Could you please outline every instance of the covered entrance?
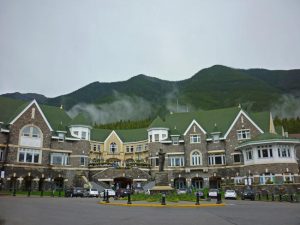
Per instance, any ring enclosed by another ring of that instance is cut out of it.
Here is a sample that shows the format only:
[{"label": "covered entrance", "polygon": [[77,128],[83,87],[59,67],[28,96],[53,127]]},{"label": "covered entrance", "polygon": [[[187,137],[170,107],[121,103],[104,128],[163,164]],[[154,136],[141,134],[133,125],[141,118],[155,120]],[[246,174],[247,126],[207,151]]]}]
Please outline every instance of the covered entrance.
[{"label": "covered entrance", "polygon": [[203,187],[203,178],[201,177],[194,177],[194,179],[193,177],[191,181],[192,183],[192,187],[196,189],[202,189]]},{"label": "covered entrance", "polygon": [[219,176],[213,176],[209,178],[209,187],[212,188],[216,188],[214,189],[221,188],[221,177]]},{"label": "covered entrance", "polygon": [[180,177],[176,178],[174,180],[174,188],[177,189],[182,189],[186,188],[186,178]]},{"label": "covered entrance", "polygon": [[133,182],[132,178],[126,177],[116,177],[118,178],[114,178],[114,184],[115,190],[118,190],[120,188],[130,189],[132,186],[132,182]]}]

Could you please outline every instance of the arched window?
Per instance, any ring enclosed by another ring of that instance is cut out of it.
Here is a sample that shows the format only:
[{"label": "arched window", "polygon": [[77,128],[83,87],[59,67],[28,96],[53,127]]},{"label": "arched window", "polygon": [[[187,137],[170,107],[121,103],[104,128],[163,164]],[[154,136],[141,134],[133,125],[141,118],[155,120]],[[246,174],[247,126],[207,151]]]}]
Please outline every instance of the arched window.
[{"label": "arched window", "polygon": [[115,154],[117,151],[117,144],[114,142],[113,141],[110,145],[110,152],[111,154]]},{"label": "arched window", "polygon": [[21,132],[21,136],[36,138],[41,138],[42,135],[40,130],[36,127],[32,126],[27,126],[23,128]]},{"label": "arched window", "polygon": [[202,165],[201,153],[198,151],[193,151],[191,154],[191,165],[193,166]]}]

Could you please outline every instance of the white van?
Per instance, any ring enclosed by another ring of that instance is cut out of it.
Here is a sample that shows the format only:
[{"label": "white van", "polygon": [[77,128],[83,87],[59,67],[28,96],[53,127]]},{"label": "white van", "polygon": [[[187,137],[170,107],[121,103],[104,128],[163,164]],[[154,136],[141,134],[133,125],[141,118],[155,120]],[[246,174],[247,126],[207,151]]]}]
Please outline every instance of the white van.
[{"label": "white van", "polygon": [[96,189],[87,189],[87,197],[99,197],[99,191]]}]

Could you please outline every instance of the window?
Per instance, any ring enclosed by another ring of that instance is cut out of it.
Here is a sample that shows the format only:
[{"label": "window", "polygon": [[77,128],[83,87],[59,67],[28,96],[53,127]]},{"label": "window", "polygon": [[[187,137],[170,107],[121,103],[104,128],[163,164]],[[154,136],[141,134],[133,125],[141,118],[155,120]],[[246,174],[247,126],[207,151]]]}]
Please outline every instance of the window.
[{"label": "window", "polygon": [[149,135],[149,142],[152,142],[152,135]]},{"label": "window", "polygon": [[81,133],[81,139],[86,140],[87,139],[86,134],[87,136],[87,132],[83,131]]},{"label": "window", "polygon": [[258,158],[272,158],[273,156],[272,145],[265,145],[263,146],[257,146],[258,156]]},{"label": "window", "polygon": [[86,157],[80,157],[80,166],[85,166],[86,162]]},{"label": "window", "polygon": [[136,148],[136,152],[141,152],[142,150],[142,145],[137,145]]},{"label": "window", "polygon": [[77,136],[78,136],[79,132],[78,131],[74,131],[74,135]]},{"label": "window", "polygon": [[96,151],[97,149],[97,145],[95,143],[93,146],[93,151]]},{"label": "window", "polygon": [[200,143],[201,139],[200,140],[200,135],[191,135],[190,138],[190,143]]},{"label": "window", "polygon": [[191,158],[191,165],[193,166],[202,165],[201,154],[200,152],[196,151],[192,153]]},{"label": "window", "polygon": [[39,138],[41,137],[41,133],[39,129],[33,126],[27,126],[23,128],[21,134],[22,136],[26,137]]},{"label": "window", "polygon": [[244,129],[246,130],[238,130],[237,133],[238,140],[250,139],[250,130],[248,129]]},{"label": "window", "polygon": [[110,144],[110,152],[111,154],[115,154],[117,151],[117,144],[113,142]]},{"label": "window", "polygon": [[69,155],[70,154],[62,153],[52,153],[51,155],[50,164],[55,165],[68,165],[70,164]]},{"label": "window", "polygon": [[65,134],[63,133],[58,133],[58,140],[59,142],[63,142],[65,138]]},{"label": "window", "polygon": [[169,158],[169,166],[172,167],[183,167],[184,165],[184,156],[172,156],[170,157]]},{"label": "window", "polygon": [[225,163],[225,155],[223,154],[219,154],[221,155],[209,155],[208,160],[208,164],[211,165],[224,165]]},{"label": "window", "polygon": [[289,146],[279,146],[278,151],[278,156],[282,158],[290,158],[291,156]]},{"label": "window", "polygon": [[126,152],[129,153],[133,153],[134,147],[132,146],[126,146]]},{"label": "window", "polygon": [[234,154],[234,163],[240,163],[241,161],[240,154]]},{"label": "window", "polygon": [[252,160],[253,158],[253,153],[251,149],[246,149],[246,160]]},{"label": "window", "polygon": [[219,136],[221,135],[217,134],[213,134],[215,135],[212,135],[213,143],[219,143]]},{"label": "window", "polygon": [[234,184],[239,185],[239,184],[243,184],[243,182],[244,178],[242,177],[234,177]]},{"label": "window", "polygon": [[159,141],[159,134],[154,134],[154,141],[157,142]]},{"label": "window", "polygon": [[99,145],[97,145],[98,152],[99,151],[101,150],[101,146]]},{"label": "window", "polygon": [[162,134],[162,139],[166,139],[167,137],[167,135],[166,134]]},{"label": "window", "polygon": [[146,144],[145,143],[144,148],[145,151],[148,150],[148,145]]},{"label": "window", "polygon": [[1,148],[0,151],[0,161],[4,161],[4,149]]},{"label": "window", "polygon": [[40,159],[41,152],[40,150],[26,149],[20,149],[19,152],[19,156],[18,154],[19,160],[19,162],[30,163],[39,163]]},{"label": "window", "polygon": [[174,145],[178,145],[179,143],[179,136],[172,136],[172,144]]}]

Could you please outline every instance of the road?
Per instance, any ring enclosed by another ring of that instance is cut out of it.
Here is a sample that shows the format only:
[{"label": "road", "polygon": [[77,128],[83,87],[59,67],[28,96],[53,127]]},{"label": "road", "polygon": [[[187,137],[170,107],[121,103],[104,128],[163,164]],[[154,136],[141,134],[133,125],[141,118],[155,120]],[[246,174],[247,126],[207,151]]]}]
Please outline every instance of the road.
[{"label": "road", "polygon": [[66,225],[70,224],[75,225],[135,225],[199,225],[281,225],[300,225],[300,203],[282,203],[250,201],[225,201],[226,206],[213,208],[160,208],[130,207],[109,206],[96,204],[100,199],[72,198],[64,198],[16,197],[6,196],[0,198],[0,225]]}]

